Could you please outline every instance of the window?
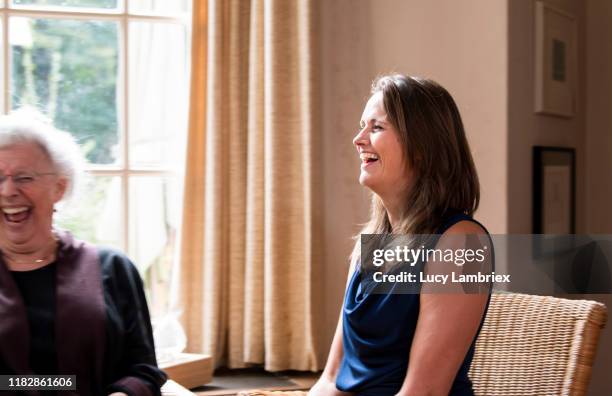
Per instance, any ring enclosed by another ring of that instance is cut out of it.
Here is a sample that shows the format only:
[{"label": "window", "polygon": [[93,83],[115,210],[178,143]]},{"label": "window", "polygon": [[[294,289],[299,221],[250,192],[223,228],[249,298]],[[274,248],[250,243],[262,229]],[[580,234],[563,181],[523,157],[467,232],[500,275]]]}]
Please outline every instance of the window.
[{"label": "window", "polygon": [[138,266],[145,280],[153,313],[161,312],[166,300],[169,271],[174,260],[182,194],[181,173],[183,165],[188,111],[188,77],[191,0],[6,0],[0,4],[2,8],[3,76],[3,107],[6,112],[24,105],[34,106],[52,119],[58,128],[71,132],[79,142],[88,161],[88,180],[75,201],[59,212],[56,222],[62,227],[71,230],[78,238],[124,250]]}]

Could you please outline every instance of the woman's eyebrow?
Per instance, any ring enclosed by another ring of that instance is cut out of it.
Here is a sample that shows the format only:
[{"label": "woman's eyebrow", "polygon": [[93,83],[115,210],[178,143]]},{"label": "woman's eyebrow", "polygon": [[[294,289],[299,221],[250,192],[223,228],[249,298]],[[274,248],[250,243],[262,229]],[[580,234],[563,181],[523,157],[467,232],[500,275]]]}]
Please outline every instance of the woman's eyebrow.
[{"label": "woman's eyebrow", "polygon": [[360,126],[363,127],[367,125],[375,123],[384,124],[388,124],[387,120],[386,122],[386,117],[384,118],[372,118],[367,122],[366,122],[362,120],[360,122]]},{"label": "woman's eyebrow", "polygon": [[[34,172],[31,168],[23,167],[24,166],[20,166],[15,168],[11,171],[11,174],[15,174],[30,173]],[[4,172],[0,171],[0,173],[4,174]]]},{"label": "woman's eyebrow", "polygon": [[369,121],[372,123],[385,124],[389,124],[388,123],[386,120],[386,116],[383,118],[374,118]]}]

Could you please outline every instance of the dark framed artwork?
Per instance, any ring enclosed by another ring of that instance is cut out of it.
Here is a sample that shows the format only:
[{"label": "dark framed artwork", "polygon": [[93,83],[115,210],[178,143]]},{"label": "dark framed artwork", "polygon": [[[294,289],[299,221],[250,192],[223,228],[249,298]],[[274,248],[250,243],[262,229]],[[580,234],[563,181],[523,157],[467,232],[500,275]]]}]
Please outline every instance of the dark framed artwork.
[{"label": "dark framed artwork", "polygon": [[562,235],[575,233],[575,150],[570,148],[535,146],[533,152],[533,234],[551,234]]}]

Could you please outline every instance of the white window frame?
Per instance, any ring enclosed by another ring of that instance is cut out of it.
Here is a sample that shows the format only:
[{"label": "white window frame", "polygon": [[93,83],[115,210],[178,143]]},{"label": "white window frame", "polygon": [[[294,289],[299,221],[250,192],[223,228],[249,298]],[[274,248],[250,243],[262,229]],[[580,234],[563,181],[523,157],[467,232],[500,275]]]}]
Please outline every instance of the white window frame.
[{"label": "white window frame", "polygon": [[[117,22],[119,27],[118,36],[118,66],[117,85],[123,94],[117,98],[118,120],[118,134],[122,148],[122,156],[117,164],[107,165],[96,165],[88,164],[85,171],[94,177],[100,176],[119,177],[122,185],[121,208],[122,228],[120,238],[122,251],[130,252],[129,229],[129,181],[132,176],[179,177],[177,172],[166,168],[136,167],[130,165],[129,151],[129,110],[128,106],[129,90],[129,71],[127,64],[129,45],[129,21],[137,21],[174,23],[179,24],[185,27],[187,42],[186,49],[190,49],[191,26],[190,13],[186,15],[165,15],[128,13],[130,0],[117,0],[118,5],[117,9],[107,10],[81,7],[39,6],[9,6],[11,0],[4,0],[0,10],[2,21],[2,53],[3,57],[2,70],[3,94],[1,98],[4,114],[11,112],[10,75],[11,50],[9,41],[10,17],[18,17],[99,20],[103,20]],[[189,92],[188,86],[185,92]]]}]

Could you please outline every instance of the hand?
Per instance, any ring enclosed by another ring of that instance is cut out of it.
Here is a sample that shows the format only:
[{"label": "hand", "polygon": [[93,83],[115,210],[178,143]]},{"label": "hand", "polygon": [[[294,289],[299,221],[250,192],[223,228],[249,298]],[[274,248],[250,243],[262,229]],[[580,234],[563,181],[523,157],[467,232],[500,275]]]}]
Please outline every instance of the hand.
[{"label": "hand", "polygon": [[344,392],[337,389],[334,381],[329,378],[322,376],[308,392],[308,396],[349,396],[353,393]]}]

